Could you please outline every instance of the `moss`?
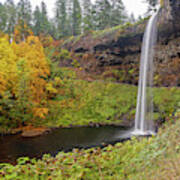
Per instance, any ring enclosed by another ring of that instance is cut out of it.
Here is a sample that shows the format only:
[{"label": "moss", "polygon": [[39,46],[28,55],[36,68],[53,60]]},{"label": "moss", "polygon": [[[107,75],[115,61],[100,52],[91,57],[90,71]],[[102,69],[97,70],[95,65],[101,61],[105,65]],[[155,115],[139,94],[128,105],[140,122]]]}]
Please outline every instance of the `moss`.
[{"label": "moss", "polygon": [[74,36],[72,36],[68,37],[65,41],[64,39],[63,45],[65,45],[73,42],[75,38]]}]

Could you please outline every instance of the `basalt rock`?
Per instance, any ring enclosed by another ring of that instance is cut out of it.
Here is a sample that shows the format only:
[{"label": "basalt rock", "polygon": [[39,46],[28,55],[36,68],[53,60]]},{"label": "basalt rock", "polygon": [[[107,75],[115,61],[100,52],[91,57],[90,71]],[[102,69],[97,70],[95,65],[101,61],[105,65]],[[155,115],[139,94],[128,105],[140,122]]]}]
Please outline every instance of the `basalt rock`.
[{"label": "basalt rock", "polygon": [[[65,44],[63,48],[66,48],[78,55],[80,53],[85,54],[79,60],[82,67],[87,74],[98,74],[102,78],[108,77],[112,75],[117,81],[124,83],[129,83],[137,85],[138,81],[139,71],[139,64],[140,60],[141,48],[143,37],[144,32],[148,19],[138,24],[132,25],[127,25],[127,27],[117,29],[95,34],[90,33],[82,36],[74,43]],[[158,26],[158,43],[156,47],[155,60],[155,82],[154,80],[156,86],[180,86],[180,18],[180,1],[174,0],[164,0],[163,6],[161,10],[159,15]]]}]

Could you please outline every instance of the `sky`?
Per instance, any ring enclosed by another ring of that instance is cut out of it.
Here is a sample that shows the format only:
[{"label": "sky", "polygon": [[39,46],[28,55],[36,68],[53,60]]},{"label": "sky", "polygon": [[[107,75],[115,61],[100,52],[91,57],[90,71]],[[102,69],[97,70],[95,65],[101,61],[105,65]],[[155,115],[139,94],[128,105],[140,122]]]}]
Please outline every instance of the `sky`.
[{"label": "sky", "polygon": [[[122,0],[125,6],[128,13],[129,14],[133,13],[134,14],[136,18],[140,15],[143,15],[147,10],[147,4],[142,2],[145,0]],[[54,11],[54,5],[56,0],[45,0],[43,1],[47,4],[48,10],[48,14],[49,12],[50,17],[53,17]],[[33,9],[36,5],[40,5],[40,4],[42,0],[30,0],[33,7]],[[0,0],[1,3],[2,1],[2,3],[6,0]],[[13,0],[17,3],[19,1],[17,0]],[[96,0],[91,0],[94,1]]]}]

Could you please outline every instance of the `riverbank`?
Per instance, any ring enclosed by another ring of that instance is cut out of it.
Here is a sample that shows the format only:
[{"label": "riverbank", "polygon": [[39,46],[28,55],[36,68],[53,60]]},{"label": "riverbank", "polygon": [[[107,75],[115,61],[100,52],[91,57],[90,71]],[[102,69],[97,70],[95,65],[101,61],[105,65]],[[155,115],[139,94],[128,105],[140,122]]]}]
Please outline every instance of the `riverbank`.
[{"label": "riverbank", "polygon": [[180,138],[179,134],[180,128],[180,120],[173,118],[171,123],[168,123],[161,129],[156,137],[146,138],[139,140],[135,138],[124,143],[118,143],[114,146],[110,145],[107,147],[102,149],[98,148],[93,148],[86,150],[82,150],[74,149],[73,152],[67,153],[60,152],[55,158],[45,154],[42,160],[38,160],[26,158],[20,158],[18,161],[18,165],[14,166],[7,164],[0,164],[0,178],[4,180],[11,178],[12,179],[61,179],[87,179],[91,180],[96,179],[116,179],[121,180],[127,179],[131,180],[144,179],[150,180],[155,179],[161,180],[165,177],[173,179],[179,179],[179,165],[178,167],[180,157],[179,148],[179,144]]},{"label": "riverbank", "polygon": [[[137,87],[133,85],[121,84],[110,82],[90,82],[79,80],[70,82],[75,95],[74,102],[66,93],[63,97],[60,95],[53,99],[50,104],[54,106],[47,107],[50,109],[49,113],[44,120],[38,121],[32,121],[28,127],[21,127],[23,128],[12,130],[14,129],[2,126],[1,125],[0,130],[1,133],[13,133],[21,132],[24,130],[32,130],[40,127],[40,130],[45,129],[63,127],[74,127],[91,126],[112,125],[116,125],[126,127],[133,127],[134,121],[136,102],[137,91]],[[154,88],[154,116],[156,123],[157,127],[165,121],[168,121],[170,116],[176,112],[179,107],[180,97],[180,90],[178,87],[166,88],[160,87],[162,88]],[[59,101],[59,98],[64,98],[64,101]],[[61,103],[64,102],[65,104]]]}]

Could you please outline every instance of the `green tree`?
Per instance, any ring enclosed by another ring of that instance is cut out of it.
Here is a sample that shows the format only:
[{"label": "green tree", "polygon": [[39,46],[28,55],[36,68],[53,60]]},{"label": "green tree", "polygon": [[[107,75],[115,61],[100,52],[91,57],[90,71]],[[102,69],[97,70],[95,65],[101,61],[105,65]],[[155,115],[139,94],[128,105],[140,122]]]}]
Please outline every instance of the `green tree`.
[{"label": "green tree", "polygon": [[148,2],[150,6],[155,7],[157,5],[158,1],[159,0],[147,0],[147,2]]},{"label": "green tree", "polygon": [[46,5],[42,0],[41,5],[41,33],[45,34],[49,33],[50,29],[50,24],[48,19],[47,6]]},{"label": "green tree", "polygon": [[36,6],[35,10],[33,14],[33,31],[35,35],[39,35],[41,31],[41,12],[39,6]]},{"label": "green tree", "polygon": [[136,20],[133,13],[132,12],[129,18],[129,20],[131,23],[135,23],[136,21]]},{"label": "green tree", "polygon": [[148,12],[148,13],[152,11],[153,10],[155,10],[155,6],[158,4],[158,0],[145,0],[149,3]]},{"label": "green tree", "polygon": [[125,10],[124,4],[123,4],[122,0],[111,0],[111,6],[110,10],[111,8],[110,23],[111,27],[119,25],[124,23],[128,18],[127,14]]},{"label": "green tree", "polygon": [[98,30],[102,30],[108,27],[110,27],[111,13],[111,5],[109,1],[107,0],[97,0],[94,7],[95,7],[95,11],[94,16],[95,17],[94,21],[96,21],[96,27],[97,25],[96,29]]},{"label": "green tree", "polygon": [[56,12],[55,16],[57,29],[57,37],[60,38],[68,35],[67,26],[67,12],[66,1],[64,0],[57,0],[56,3],[56,9],[55,14]]},{"label": "green tree", "polygon": [[14,29],[17,22],[17,13],[15,4],[13,0],[6,0],[5,5],[6,10],[7,14],[6,30],[6,34],[7,32],[11,38],[13,33],[14,33]]},{"label": "green tree", "polygon": [[41,5],[40,9],[39,6],[36,6],[35,10],[33,14],[33,30],[36,36],[37,35],[38,35],[42,33],[43,34],[48,34],[50,32],[51,26],[51,25],[48,18],[47,9],[46,5],[42,0]]},{"label": "green tree", "polygon": [[82,12],[83,16],[83,30],[84,32],[90,30],[94,29],[93,28],[93,13],[92,15],[93,11],[93,7],[91,1],[92,0],[83,0],[83,14]]},{"label": "green tree", "polygon": [[81,8],[80,4],[78,0],[73,0],[73,4],[72,17],[72,25],[73,35],[79,35],[81,32],[81,23],[82,19],[81,19],[82,17],[81,12]]},{"label": "green tree", "polygon": [[29,0],[20,0],[17,6],[18,16],[18,24],[20,25],[21,29],[21,33],[24,34],[26,30],[26,26],[31,27],[32,27],[32,23],[31,25],[32,19],[32,9],[31,4]]},{"label": "green tree", "polygon": [[7,20],[7,13],[6,9],[4,5],[0,3],[0,31],[5,32],[6,28]]}]

